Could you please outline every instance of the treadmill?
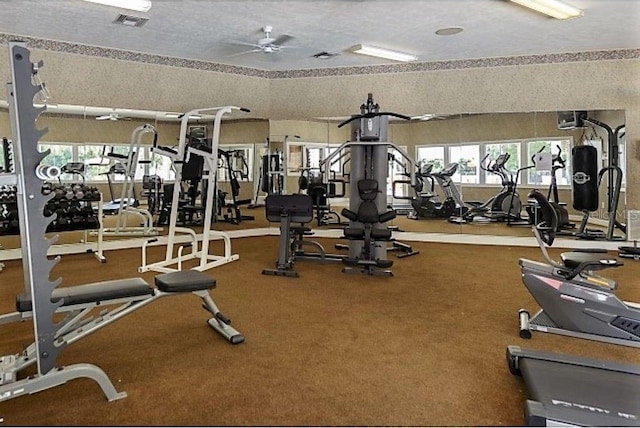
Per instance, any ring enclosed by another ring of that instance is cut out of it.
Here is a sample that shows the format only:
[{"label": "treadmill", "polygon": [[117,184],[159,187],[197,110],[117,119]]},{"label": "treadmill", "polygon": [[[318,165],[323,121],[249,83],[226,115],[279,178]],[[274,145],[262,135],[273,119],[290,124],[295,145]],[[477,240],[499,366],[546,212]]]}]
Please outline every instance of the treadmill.
[{"label": "treadmill", "polygon": [[526,424],[532,426],[640,426],[640,366],[566,355],[549,352],[523,349],[517,346],[507,346],[507,362],[511,373],[522,377],[530,395],[525,407]]}]

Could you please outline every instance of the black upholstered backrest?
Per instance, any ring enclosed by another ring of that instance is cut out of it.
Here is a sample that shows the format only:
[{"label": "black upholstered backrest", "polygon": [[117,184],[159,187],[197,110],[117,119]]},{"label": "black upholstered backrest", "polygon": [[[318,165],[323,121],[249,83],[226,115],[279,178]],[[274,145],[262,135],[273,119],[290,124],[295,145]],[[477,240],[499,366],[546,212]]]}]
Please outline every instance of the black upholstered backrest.
[{"label": "black upholstered backrest", "polygon": [[280,222],[283,215],[289,216],[291,223],[309,223],[313,218],[313,201],[309,195],[298,194],[284,195],[273,194],[266,197],[265,204],[265,212],[267,220],[271,222]]},{"label": "black upholstered backrest", "polygon": [[548,200],[542,193],[535,189],[529,194],[529,198],[535,199],[539,207],[542,218],[536,219],[537,223],[535,227],[538,231],[543,242],[551,247],[555,238],[555,234],[557,229],[558,223],[557,213]]},{"label": "black upholstered backrest", "polygon": [[362,179],[357,182],[359,195],[363,201],[372,201],[376,199],[378,192],[378,181],[371,179]]},{"label": "black upholstered backrest", "polygon": [[376,205],[373,201],[367,200],[363,200],[358,208],[357,217],[359,222],[366,223],[375,223],[379,222],[379,216],[378,209]]}]

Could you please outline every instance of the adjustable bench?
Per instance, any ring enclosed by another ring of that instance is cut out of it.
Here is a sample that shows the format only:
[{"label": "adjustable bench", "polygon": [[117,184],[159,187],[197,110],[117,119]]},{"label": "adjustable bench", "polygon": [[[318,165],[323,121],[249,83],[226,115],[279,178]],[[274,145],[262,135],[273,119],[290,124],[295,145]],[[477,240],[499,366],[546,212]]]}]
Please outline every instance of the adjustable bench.
[{"label": "adjustable bench", "polygon": [[[59,330],[60,340],[68,341],[73,339],[67,335],[75,329],[78,336],[87,335],[87,323],[93,323],[92,331],[102,327],[107,322],[121,317],[158,298],[177,293],[192,293],[203,299],[203,307],[215,317],[208,321],[209,325],[234,345],[244,341],[244,336],[230,326],[230,319],[220,312],[207,291],[216,287],[216,280],[204,273],[192,269],[157,275],[154,279],[156,288],[152,287],[142,278],[128,278],[53,289],[52,302],[62,301],[58,312],[70,313],[63,322],[63,327]],[[11,314],[0,317],[0,325],[10,320],[31,318],[32,305],[31,296],[22,292],[16,299],[16,309],[19,315]],[[86,321],[85,317],[91,309],[100,306],[116,305],[117,303],[123,306],[104,313],[98,319]],[[80,338],[73,336],[74,341]]]},{"label": "adjustable bench", "polygon": [[[64,319],[56,326],[55,343],[68,345],[88,335],[161,297],[181,293],[193,293],[202,299],[204,308],[214,316],[207,323],[232,344],[238,344],[244,342],[244,336],[232,327],[230,319],[221,313],[209,294],[209,290],[216,287],[216,280],[199,271],[191,270],[184,270],[159,275],[154,278],[155,287],[150,286],[143,278],[128,278],[53,289],[51,302],[61,302],[56,312],[64,315]],[[24,391],[31,394],[30,388],[37,390],[36,382],[17,381],[18,372],[35,363],[37,348],[35,342],[26,348],[20,355],[0,357],[0,393],[5,387],[20,390],[17,385],[25,384]],[[32,298],[28,293],[22,293],[15,298],[17,312],[0,316],[0,325],[33,318]],[[99,307],[105,307],[99,313],[92,315],[91,311]],[[123,397],[113,393],[110,399],[115,399]]]}]

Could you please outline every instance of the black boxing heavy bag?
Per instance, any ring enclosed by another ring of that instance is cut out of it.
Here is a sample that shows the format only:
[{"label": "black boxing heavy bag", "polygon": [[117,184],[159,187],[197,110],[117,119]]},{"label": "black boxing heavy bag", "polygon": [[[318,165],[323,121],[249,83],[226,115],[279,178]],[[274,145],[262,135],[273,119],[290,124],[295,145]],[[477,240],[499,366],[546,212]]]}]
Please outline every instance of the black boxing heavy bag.
[{"label": "black boxing heavy bag", "polygon": [[598,191],[598,176],[597,151],[596,147],[583,145],[584,146],[577,146],[572,149],[572,163],[573,169],[572,184],[573,209],[580,211],[596,211],[598,207],[599,194]]}]

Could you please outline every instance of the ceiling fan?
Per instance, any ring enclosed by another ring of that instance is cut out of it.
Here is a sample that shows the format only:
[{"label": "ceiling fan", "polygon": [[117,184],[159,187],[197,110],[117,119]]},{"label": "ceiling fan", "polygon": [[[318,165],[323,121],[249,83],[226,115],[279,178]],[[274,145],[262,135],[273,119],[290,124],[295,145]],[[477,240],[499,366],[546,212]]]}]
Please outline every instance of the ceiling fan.
[{"label": "ceiling fan", "polygon": [[108,120],[112,121],[125,120],[131,120],[131,118],[129,117],[123,116],[115,112],[113,112],[108,114],[99,116],[96,117],[96,120],[101,121]]},{"label": "ceiling fan", "polygon": [[282,45],[294,37],[288,34],[284,34],[274,39],[271,35],[273,29],[272,26],[266,25],[262,29],[265,37],[259,39],[257,43],[250,43],[239,41],[231,41],[234,44],[253,47],[253,49],[231,55],[229,56],[234,56],[257,52],[262,52],[266,54],[270,54],[278,52],[283,49],[292,48],[291,46],[284,46]]}]

